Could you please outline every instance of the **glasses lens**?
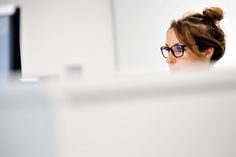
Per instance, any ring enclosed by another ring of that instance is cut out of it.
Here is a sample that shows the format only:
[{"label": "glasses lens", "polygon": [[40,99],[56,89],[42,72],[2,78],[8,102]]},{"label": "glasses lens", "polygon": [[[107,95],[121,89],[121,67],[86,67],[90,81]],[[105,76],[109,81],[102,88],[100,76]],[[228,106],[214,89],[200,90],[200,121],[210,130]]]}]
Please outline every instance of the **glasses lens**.
[{"label": "glasses lens", "polygon": [[164,46],[162,48],[161,46],[161,51],[164,58],[167,58],[169,51],[170,51],[168,47]]},{"label": "glasses lens", "polygon": [[180,57],[183,56],[184,50],[184,46],[182,45],[175,45],[177,46],[173,46],[172,49],[173,50],[176,57]]}]

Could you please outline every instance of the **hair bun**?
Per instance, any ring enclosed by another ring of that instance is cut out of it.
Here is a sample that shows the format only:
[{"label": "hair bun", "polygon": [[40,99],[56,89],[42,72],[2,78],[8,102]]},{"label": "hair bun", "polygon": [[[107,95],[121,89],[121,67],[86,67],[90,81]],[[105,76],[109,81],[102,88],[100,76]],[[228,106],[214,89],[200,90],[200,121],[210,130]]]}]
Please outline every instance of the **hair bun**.
[{"label": "hair bun", "polygon": [[203,15],[208,19],[214,23],[217,24],[217,22],[221,21],[223,18],[223,14],[224,14],[221,8],[217,7],[208,7],[210,8],[205,8],[203,12]]}]

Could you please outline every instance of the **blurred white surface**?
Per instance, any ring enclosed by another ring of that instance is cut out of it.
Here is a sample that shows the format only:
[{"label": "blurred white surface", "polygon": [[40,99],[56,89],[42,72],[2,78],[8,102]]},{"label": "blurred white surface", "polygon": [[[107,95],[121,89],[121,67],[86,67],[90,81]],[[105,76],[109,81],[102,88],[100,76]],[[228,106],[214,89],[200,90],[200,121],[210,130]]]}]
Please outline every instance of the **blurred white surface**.
[{"label": "blurred white surface", "polygon": [[201,156],[216,157],[221,157],[223,156],[232,157],[236,156],[236,152],[235,148],[236,144],[236,125],[235,121],[236,117],[236,79],[235,70],[170,74],[152,74],[144,76],[139,75],[127,76],[118,76],[112,79],[96,80],[67,80],[32,83],[23,82],[4,84],[0,90],[0,139],[1,151],[4,157],[19,156],[41,156],[74,157],[81,156],[86,157],[101,156],[105,157],[116,156],[128,157],[132,156],[141,157],[147,156],[184,157],[197,157]]},{"label": "blurred white surface", "polygon": [[0,156],[5,157],[52,157],[53,153],[53,136],[52,111],[48,99],[48,95],[42,91],[39,86],[31,83],[26,84],[22,84],[18,82],[11,80],[13,82],[4,82],[6,81],[0,83],[1,88],[0,89]]}]

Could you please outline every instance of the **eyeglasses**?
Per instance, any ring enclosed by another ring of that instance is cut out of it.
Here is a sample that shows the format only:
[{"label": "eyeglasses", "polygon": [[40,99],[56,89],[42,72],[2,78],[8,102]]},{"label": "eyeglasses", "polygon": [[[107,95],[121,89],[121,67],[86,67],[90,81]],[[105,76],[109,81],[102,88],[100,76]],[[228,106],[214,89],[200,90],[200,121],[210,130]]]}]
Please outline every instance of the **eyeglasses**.
[{"label": "eyeglasses", "polygon": [[183,56],[184,54],[184,52],[186,45],[183,45],[178,44],[174,45],[172,47],[164,46],[163,46],[160,48],[163,56],[165,58],[167,58],[170,51],[172,53],[174,57],[179,58]]}]

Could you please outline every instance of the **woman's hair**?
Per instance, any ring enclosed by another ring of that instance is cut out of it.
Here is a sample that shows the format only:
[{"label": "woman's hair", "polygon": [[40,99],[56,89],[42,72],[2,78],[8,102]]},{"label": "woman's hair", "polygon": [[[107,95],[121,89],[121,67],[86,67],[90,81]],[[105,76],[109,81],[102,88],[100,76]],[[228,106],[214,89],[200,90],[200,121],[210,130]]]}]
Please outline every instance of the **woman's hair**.
[{"label": "woman's hair", "polygon": [[220,29],[219,23],[223,18],[223,12],[221,8],[217,7],[211,7],[209,8],[205,8],[205,10],[201,13],[203,14],[197,13],[195,13],[189,14],[178,20],[173,20],[171,23],[170,29],[173,28],[179,41],[186,45],[188,47],[194,52],[199,49],[200,53],[209,48],[214,48],[214,51],[212,56],[210,60],[211,62],[215,62],[219,60],[224,54],[225,50],[225,35],[221,28]]}]

